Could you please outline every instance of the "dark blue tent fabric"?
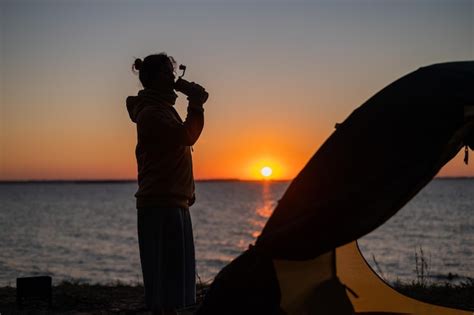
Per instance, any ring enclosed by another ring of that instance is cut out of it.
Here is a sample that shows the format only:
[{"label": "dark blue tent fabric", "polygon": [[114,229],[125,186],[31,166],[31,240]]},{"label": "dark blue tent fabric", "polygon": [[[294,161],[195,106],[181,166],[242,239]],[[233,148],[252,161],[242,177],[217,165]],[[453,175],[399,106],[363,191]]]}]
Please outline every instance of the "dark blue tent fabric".
[{"label": "dark blue tent fabric", "polygon": [[472,118],[465,118],[465,107],[474,106],[474,61],[437,64],[421,68],[394,82],[376,94],[353,112],[335,131],[320,148],[290,185],[278,204],[256,243],[257,250],[273,258],[295,260],[309,259],[357,239],[378,227],[392,216],[437,174],[441,167],[451,159],[466,143],[466,137],[460,130],[470,128],[473,135]]},{"label": "dark blue tent fabric", "polygon": [[[382,224],[392,216],[436,175],[443,165],[455,156],[464,145],[474,146],[474,61],[437,64],[422,68],[403,77],[380,91],[352,113],[325,142],[290,185],[278,204],[254,246],[235,259],[218,273],[197,315],[228,314],[285,314],[280,307],[281,293],[273,263],[274,259],[295,260],[305,260],[315,258],[363,236]],[[313,301],[318,309],[327,303],[333,310],[345,298],[332,294],[322,296],[329,298],[328,303]],[[350,304],[342,314],[353,314]],[[336,276],[334,266],[333,283]]]}]

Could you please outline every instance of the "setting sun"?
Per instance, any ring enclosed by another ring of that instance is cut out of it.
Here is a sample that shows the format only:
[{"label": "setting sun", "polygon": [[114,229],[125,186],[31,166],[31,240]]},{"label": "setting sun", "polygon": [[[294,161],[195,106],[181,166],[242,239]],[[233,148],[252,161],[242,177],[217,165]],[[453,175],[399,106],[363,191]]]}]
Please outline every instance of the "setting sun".
[{"label": "setting sun", "polygon": [[284,180],[288,179],[287,170],[284,166],[285,165],[284,161],[269,155],[253,158],[248,160],[245,170],[246,178],[250,180]]},{"label": "setting sun", "polygon": [[260,172],[262,175],[263,176],[267,178],[271,176],[273,172],[271,168],[267,166],[266,166],[262,168]]}]

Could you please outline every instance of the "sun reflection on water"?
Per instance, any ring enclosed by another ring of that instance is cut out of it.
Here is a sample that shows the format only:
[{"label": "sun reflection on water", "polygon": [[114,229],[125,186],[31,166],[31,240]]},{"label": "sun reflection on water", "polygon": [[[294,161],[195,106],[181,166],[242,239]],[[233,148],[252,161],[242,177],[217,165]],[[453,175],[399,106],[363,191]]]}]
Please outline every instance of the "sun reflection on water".
[{"label": "sun reflection on water", "polygon": [[269,182],[264,181],[262,184],[262,203],[256,208],[255,213],[258,215],[250,220],[251,225],[254,227],[254,231],[251,233],[252,237],[257,238],[260,234],[266,222],[272,213],[273,211],[274,203],[272,199],[270,186]]}]

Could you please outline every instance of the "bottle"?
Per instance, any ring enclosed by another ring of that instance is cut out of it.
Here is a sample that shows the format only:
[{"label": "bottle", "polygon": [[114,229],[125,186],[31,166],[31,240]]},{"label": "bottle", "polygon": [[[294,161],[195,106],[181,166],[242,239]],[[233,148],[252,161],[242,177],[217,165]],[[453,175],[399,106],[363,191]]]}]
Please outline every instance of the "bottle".
[{"label": "bottle", "polygon": [[[175,82],[174,89],[179,92],[180,92],[188,96],[188,99],[193,97],[195,93],[194,82],[190,82],[180,77],[179,77],[177,81]],[[201,100],[204,103],[207,99],[208,95],[206,92],[205,99]],[[201,98],[201,95],[199,95],[199,98]]]},{"label": "bottle", "polygon": [[192,83],[180,77],[175,83],[174,88],[175,90],[184,94],[188,96],[189,97],[193,92],[193,87]]}]

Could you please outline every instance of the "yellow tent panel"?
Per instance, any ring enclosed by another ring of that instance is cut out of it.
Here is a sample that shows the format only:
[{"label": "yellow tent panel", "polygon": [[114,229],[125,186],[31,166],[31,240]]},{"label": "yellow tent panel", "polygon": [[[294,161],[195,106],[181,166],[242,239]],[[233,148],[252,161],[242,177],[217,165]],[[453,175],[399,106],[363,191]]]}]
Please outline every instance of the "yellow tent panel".
[{"label": "yellow tent panel", "polygon": [[402,314],[425,315],[472,315],[472,312],[464,311],[435,305],[419,301],[399,293],[382,280],[369,266],[360,252],[356,241],[338,248],[333,252],[326,253],[312,260],[298,261],[273,260],[281,292],[281,308],[289,315],[296,315],[313,314],[311,308],[311,302],[318,299],[318,287],[325,281],[338,277],[341,283],[355,293],[357,297],[348,291],[347,295],[354,308],[356,314]]}]

